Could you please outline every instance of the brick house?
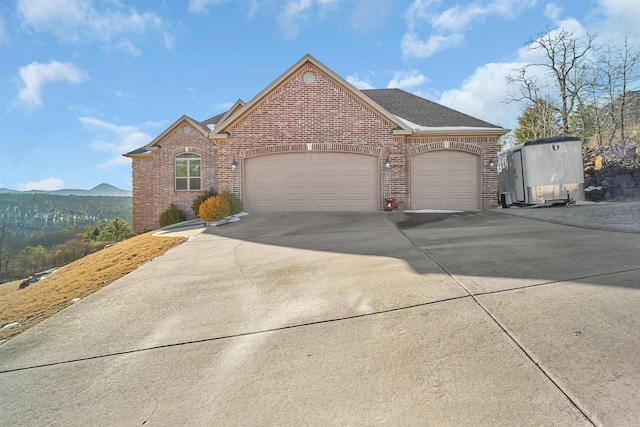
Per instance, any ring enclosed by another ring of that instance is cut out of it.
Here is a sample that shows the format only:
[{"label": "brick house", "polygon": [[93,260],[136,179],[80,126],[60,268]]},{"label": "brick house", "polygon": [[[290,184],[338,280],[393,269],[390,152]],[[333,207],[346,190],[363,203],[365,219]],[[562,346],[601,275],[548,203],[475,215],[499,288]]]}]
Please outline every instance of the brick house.
[{"label": "brick house", "polygon": [[495,207],[498,201],[496,167],[497,141],[507,130],[398,89],[359,90],[311,56],[306,55],[246,104],[240,100],[228,111],[202,122],[183,116],[147,145],[124,155],[132,158],[133,196],[133,229],[139,231],[158,228],[160,215],[172,202],[192,217],[191,203],[198,195],[213,187],[218,191],[228,190],[242,200],[246,211],[286,210],[377,210],[384,207],[385,198],[392,197],[406,204],[407,209],[455,209],[472,210]]}]

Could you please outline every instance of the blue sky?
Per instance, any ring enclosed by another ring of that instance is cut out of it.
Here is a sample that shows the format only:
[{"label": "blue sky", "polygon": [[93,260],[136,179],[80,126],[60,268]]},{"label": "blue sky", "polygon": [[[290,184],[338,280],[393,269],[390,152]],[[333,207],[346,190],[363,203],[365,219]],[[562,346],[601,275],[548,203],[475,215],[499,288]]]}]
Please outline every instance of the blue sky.
[{"label": "blue sky", "polygon": [[621,40],[626,35],[634,44],[640,42],[640,8],[636,0],[479,0],[470,2],[439,0],[96,0],[5,0],[0,3],[0,187],[22,190],[73,188],[89,189],[105,181],[123,189],[131,189],[131,161],[121,155],[146,144],[184,114],[200,121],[224,111],[238,99],[248,101],[308,52],[358,88],[398,87],[504,127],[513,128],[522,107],[502,102],[510,89],[504,81],[507,73],[535,58],[523,48],[528,40],[554,27],[599,34],[600,40]]}]

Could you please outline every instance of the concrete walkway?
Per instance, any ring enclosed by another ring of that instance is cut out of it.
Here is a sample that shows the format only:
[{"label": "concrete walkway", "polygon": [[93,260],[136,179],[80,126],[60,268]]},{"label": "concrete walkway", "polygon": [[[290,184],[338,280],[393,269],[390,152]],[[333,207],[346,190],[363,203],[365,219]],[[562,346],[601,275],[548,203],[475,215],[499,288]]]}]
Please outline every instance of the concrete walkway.
[{"label": "concrete walkway", "polygon": [[640,235],[585,230],[487,212],[453,214],[352,213],[252,214],[238,222],[207,229],[159,258],[0,346],[0,425],[143,425],[147,426],[202,425],[634,425],[640,420],[640,264]]}]

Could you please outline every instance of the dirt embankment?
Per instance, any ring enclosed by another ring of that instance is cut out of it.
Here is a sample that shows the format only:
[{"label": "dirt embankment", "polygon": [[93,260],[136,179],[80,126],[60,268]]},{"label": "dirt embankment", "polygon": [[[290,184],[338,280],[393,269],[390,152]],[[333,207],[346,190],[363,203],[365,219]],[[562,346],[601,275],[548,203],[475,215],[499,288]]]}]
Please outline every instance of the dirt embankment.
[{"label": "dirt embankment", "polygon": [[18,334],[74,303],[74,300],[81,299],[100,289],[185,241],[185,237],[155,237],[150,233],[145,233],[99,251],[60,268],[48,277],[19,291],[17,282],[0,285],[0,342]]}]

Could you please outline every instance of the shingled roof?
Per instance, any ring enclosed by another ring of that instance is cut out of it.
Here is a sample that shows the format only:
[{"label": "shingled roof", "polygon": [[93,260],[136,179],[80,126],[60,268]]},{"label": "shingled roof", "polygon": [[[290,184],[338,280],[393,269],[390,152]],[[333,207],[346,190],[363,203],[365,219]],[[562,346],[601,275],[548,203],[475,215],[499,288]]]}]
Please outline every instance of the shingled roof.
[{"label": "shingled roof", "polygon": [[212,130],[207,126],[210,125],[217,125],[218,123],[226,113],[227,112],[224,112],[217,115],[198,123],[200,124],[202,128],[208,132]]},{"label": "shingled roof", "polygon": [[500,128],[499,126],[486,122],[452,109],[399,89],[369,89],[360,91],[363,93],[388,111],[398,117],[415,124],[427,127],[447,127]]}]

